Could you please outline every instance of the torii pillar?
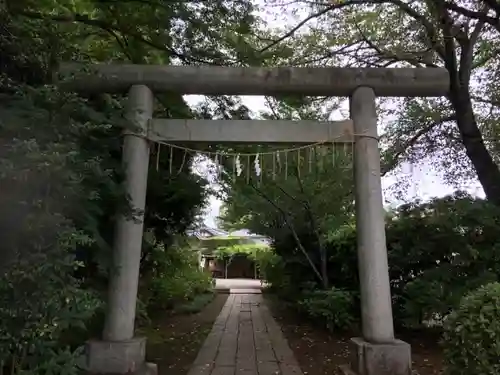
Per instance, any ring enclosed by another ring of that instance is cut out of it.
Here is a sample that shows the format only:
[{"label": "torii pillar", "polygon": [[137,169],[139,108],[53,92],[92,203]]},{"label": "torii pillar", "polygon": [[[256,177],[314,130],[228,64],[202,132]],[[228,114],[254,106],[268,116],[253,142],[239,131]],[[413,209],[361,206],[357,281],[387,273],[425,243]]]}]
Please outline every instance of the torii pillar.
[{"label": "torii pillar", "polygon": [[126,215],[120,215],[116,223],[113,251],[113,260],[110,271],[105,325],[102,340],[91,340],[86,344],[86,370],[92,374],[112,374],[157,375],[157,365],[145,362],[146,338],[134,336],[139,276],[143,233],[143,226],[150,152],[147,137],[148,124],[152,118],[154,97],[152,92],[146,85],[134,85],[129,89],[126,116],[131,128],[125,130],[122,157],[122,161],[125,172],[124,186],[129,199],[131,212]]},{"label": "torii pillar", "polygon": [[382,193],[380,159],[377,130],[376,96],[374,90],[369,87],[356,88],[350,98],[350,116],[353,121],[355,137],[354,156],[355,196],[357,241],[357,252],[361,300],[362,332],[364,337],[351,339],[351,369],[345,369],[346,374],[352,371],[359,375],[411,375],[411,350],[410,345],[394,337],[393,320],[385,230],[385,219]]}]

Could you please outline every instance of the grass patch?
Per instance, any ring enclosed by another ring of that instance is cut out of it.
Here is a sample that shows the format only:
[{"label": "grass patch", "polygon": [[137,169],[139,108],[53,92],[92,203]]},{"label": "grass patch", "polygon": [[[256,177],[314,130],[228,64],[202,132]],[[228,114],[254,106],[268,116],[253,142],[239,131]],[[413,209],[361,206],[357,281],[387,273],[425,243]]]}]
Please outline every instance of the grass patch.
[{"label": "grass patch", "polygon": [[177,306],[173,309],[173,314],[192,314],[200,312],[204,308],[214,299],[215,293],[211,292],[195,296],[192,300]]}]

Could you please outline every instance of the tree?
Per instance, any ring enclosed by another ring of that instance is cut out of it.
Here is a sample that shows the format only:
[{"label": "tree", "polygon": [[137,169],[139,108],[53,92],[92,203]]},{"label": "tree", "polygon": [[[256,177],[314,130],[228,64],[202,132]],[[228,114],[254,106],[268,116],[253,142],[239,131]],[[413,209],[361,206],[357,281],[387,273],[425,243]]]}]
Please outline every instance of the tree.
[{"label": "tree", "polygon": [[[226,171],[224,175],[225,199],[222,221],[227,227],[248,229],[255,233],[266,235],[273,239],[275,248],[278,254],[283,255],[292,262],[294,258],[312,268],[317,278],[325,288],[329,286],[327,265],[328,257],[324,243],[330,233],[341,226],[351,215],[353,201],[352,194],[352,157],[350,145],[336,145],[323,145],[290,152],[281,152],[278,159],[275,153],[276,149],[270,146],[249,147],[230,151],[234,152],[259,152],[261,175],[257,177],[253,169],[253,160],[245,161],[247,156],[240,156],[244,162],[242,176],[234,178],[231,165],[226,166]],[[270,103],[273,112],[269,117],[276,118],[314,118],[313,113],[310,109],[309,102],[302,106],[298,105],[296,101],[291,105],[281,99]],[[316,112],[316,118],[320,119],[322,112]]]},{"label": "tree", "polygon": [[[132,62],[136,63],[229,62],[241,57],[240,45],[233,40],[235,35],[241,36],[251,28],[251,4],[239,1],[185,2],[137,0],[123,1],[22,1],[5,1],[0,10],[0,144],[0,193],[2,249],[0,289],[1,309],[0,371],[15,374],[64,373],[71,374],[79,371],[74,360],[80,353],[73,350],[88,337],[80,337],[76,332],[102,305],[101,297],[112,240],[115,212],[128,210],[127,199],[122,189],[121,152],[124,107],[126,98],[120,95],[102,95],[84,96],[60,91],[53,81],[54,72],[60,62]],[[156,274],[166,278],[167,263],[177,256],[179,265],[192,263],[183,252],[168,247],[176,235],[183,232],[194,221],[204,202],[208,192],[206,180],[190,172],[193,155],[176,150],[171,161],[167,148],[155,146],[151,157],[145,224],[146,236],[143,247],[142,274]],[[189,108],[181,95],[157,95],[155,115],[163,117],[202,116]],[[62,336],[70,330],[72,347],[67,348]],[[197,287],[208,280],[201,278],[195,283]],[[180,267],[174,279],[184,281],[180,276]]]},{"label": "tree", "polygon": [[295,54],[280,59],[283,64],[324,66],[337,65],[383,67],[444,67],[450,76],[450,91],[446,98],[422,99],[380,100],[382,113],[391,117],[384,128],[384,173],[393,170],[405,161],[412,163],[429,160],[448,182],[455,184],[477,176],[488,198],[500,205],[500,172],[498,168],[498,92],[496,88],[498,80],[498,5],[493,1],[448,1],[364,0],[297,2],[292,3],[279,0],[268,0],[267,5],[281,5],[278,12],[290,14],[298,9],[308,9],[308,14],[285,30],[270,30],[267,35],[274,35],[274,41],[266,45],[261,42],[261,52],[272,54],[284,50],[294,50]]},{"label": "tree", "polygon": [[[14,79],[14,86],[20,82],[36,87],[41,84],[51,83],[54,72],[61,61],[157,63],[230,63],[243,57],[240,43],[233,39],[236,34],[241,40],[254,27],[251,2],[212,1],[210,5],[184,1],[174,2],[133,0],[125,2],[82,0],[57,2],[7,1],[2,11],[2,51],[1,60],[2,72]],[[167,148],[153,147],[152,163],[150,167],[146,216],[146,228],[153,228],[157,238],[168,244],[173,234],[184,232],[198,214],[208,192],[205,180],[189,172],[194,155],[174,149],[172,164]],[[120,181],[119,171],[121,147],[120,131],[124,97],[103,94],[82,99],[88,112],[80,116],[105,123],[91,127],[85,135],[77,135],[77,142],[87,157],[102,160],[102,181],[88,181],[96,191],[96,201],[89,215],[76,215],[77,223],[91,232],[93,237],[99,238],[99,244],[108,248],[111,242],[113,218],[109,213],[116,212],[117,205],[109,205],[111,195],[103,191],[110,179],[117,185]],[[195,117],[200,115],[190,110],[181,95],[157,95],[156,117]],[[113,119],[101,116],[101,113],[112,114]],[[226,31],[226,25],[233,31],[230,36]],[[229,22],[222,27],[219,19]],[[96,254],[107,254],[100,249]],[[203,116],[210,116],[211,112],[205,112]]]}]

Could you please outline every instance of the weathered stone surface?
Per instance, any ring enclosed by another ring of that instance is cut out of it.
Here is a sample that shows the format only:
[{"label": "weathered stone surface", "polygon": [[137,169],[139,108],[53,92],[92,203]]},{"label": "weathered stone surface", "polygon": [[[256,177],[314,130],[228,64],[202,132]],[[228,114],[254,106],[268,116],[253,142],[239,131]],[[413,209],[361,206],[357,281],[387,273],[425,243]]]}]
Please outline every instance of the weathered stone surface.
[{"label": "weathered stone surface", "polygon": [[196,364],[191,367],[188,373],[188,375],[210,375],[212,372],[213,368],[213,364],[211,363],[207,364],[201,365],[196,365]]},{"label": "weathered stone surface", "polygon": [[280,363],[279,368],[280,366],[280,371],[282,375],[302,375],[302,372],[298,364],[294,363],[289,363],[283,362],[285,363]]},{"label": "weathered stone surface", "polygon": [[278,362],[271,361],[259,362],[258,360],[257,366],[259,375],[276,375],[280,374],[280,370]]},{"label": "weathered stone surface", "polygon": [[327,67],[323,68],[297,67],[276,67],[272,68],[260,67],[194,66],[109,64],[97,64],[90,67],[80,64],[67,63],[61,64],[59,72],[64,78],[61,82],[62,86],[69,90],[92,92],[121,92],[133,85],[146,85],[156,92],[177,92],[181,94],[230,95],[267,95],[271,96],[293,94],[309,96],[350,96],[357,87],[364,86],[373,88],[377,96],[445,96],[449,91],[449,76],[446,70],[441,68],[343,68]]},{"label": "weathered stone surface", "polygon": [[256,368],[250,369],[242,369],[237,367],[236,370],[236,375],[258,375],[257,369]]},{"label": "weathered stone surface", "polygon": [[412,375],[411,364],[411,348],[409,344],[400,340],[395,340],[391,343],[377,344],[367,342],[360,338],[353,338],[350,343],[351,351],[351,370],[358,375]]},{"label": "weathered stone surface", "polygon": [[[244,143],[297,144],[306,144],[325,141],[331,141],[349,143],[355,142],[352,120],[330,121],[322,122],[314,120],[196,120],[174,119],[154,119],[149,123],[147,139],[157,142],[167,142],[238,143]],[[250,306],[241,306],[246,309]],[[245,294],[241,289],[240,294]]]},{"label": "weathered stone surface", "polygon": [[236,368],[233,366],[216,366],[213,370],[211,374],[212,375],[235,375]]},{"label": "weathered stone surface", "polygon": [[86,343],[86,369],[89,373],[98,374],[120,374],[133,373],[142,369],[145,365],[145,353],[146,339],[142,337],[138,337],[130,340],[114,342],[92,340]]},{"label": "weathered stone surface", "polygon": [[157,364],[153,363],[145,363],[139,370],[136,375],[157,375],[158,373],[158,368]]}]

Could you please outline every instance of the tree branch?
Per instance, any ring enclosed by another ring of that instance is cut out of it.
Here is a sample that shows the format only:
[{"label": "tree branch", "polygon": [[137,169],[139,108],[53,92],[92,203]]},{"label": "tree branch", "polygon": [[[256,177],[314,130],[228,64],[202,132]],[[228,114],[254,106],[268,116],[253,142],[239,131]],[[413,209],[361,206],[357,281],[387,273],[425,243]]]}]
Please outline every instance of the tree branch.
[{"label": "tree branch", "polygon": [[264,47],[260,50],[258,52],[262,53],[277,45],[288,38],[294,35],[296,31],[297,31],[303,26],[310,21],[332,10],[342,7],[340,4],[338,5],[332,5],[326,8],[307,17],[301,21],[294,27],[282,36],[276,40]]},{"label": "tree branch", "polygon": [[323,283],[323,279],[320,273],[304,247],[301,242],[291,220],[290,219],[290,215],[287,213],[280,207],[262,191],[255,186],[250,179],[248,183],[256,192],[260,196],[264,199],[276,209],[281,215],[285,223],[289,229],[299,249],[303,254],[306,258],[313,271],[321,282]]},{"label": "tree branch", "polygon": [[424,60],[423,54],[429,51],[424,51],[417,56],[409,56],[405,57],[403,56],[399,56],[389,51],[383,50],[370,40],[362,30],[357,22],[355,25],[364,42],[369,45],[369,47],[375,50],[377,54],[389,60],[405,61],[416,67],[422,67],[422,65],[429,67],[437,67],[437,65],[431,62]]},{"label": "tree branch", "polygon": [[481,103],[489,104],[496,107],[500,107],[500,100],[496,100],[486,99],[475,95],[471,95],[471,99]]},{"label": "tree branch", "polygon": [[440,125],[446,122],[453,121],[456,119],[456,115],[450,115],[442,118],[435,122],[432,122],[423,128],[417,131],[408,141],[403,144],[397,146],[392,158],[391,162],[383,166],[381,174],[383,176],[392,170],[398,163],[400,158],[407,150],[409,148],[416,144],[422,136],[423,136],[431,130]]},{"label": "tree branch", "polygon": [[327,267],[327,261],[326,250],[322,239],[319,230],[317,223],[308,200],[305,199],[306,196],[302,181],[299,174],[299,166],[298,164],[295,173],[300,192],[304,199],[301,200],[304,207],[309,218],[310,225],[311,229],[315,235],[318,242],[319,253],[321,261],[321,272],[322,276],[323,286],[326,290],[329,286]]},{"label": "tree branch", "polygon": [[500,12],[500,8],[498,11],[497,9],[500,5],[494,3],[497,0],[483,0],[484,5],[485,4],[493,10],[497,12],[497,17],[492,17],[487,15],[487,13],[480,11],[473,11],[458,5],[453,1],[445,1],[445,7],[450,10],[454,12],[472,19],[480,20],[488,24],[493,27],[500,32],[500,22],[499,18]]},{"label": "tree branch", "polygon": [[460,79],[463,85],[469,85],[471,73],[474,65],[474,47],[485,24],[485,20],[478,20],[469,38],[463,40],[459,39],[459,41],[461,48],[459,74]]},{"label": "tree branch", "polygon": [[498,22],[498,17],[500,17],[500,3],[498,3],[498,0],[483,0],[484,5],[485,4],[492,9],[497,13],[497,20]]},{"label": "tree branch", "polygon": [[285,34],[276,40],[260,50],[261,53],[275,46],[295,34],[300,28],[313,19],[317,18],[331,11],[354,5],[365,5],[372,4],[376,5],[391,4],[400,9],[411,17],[420,22],[424,28],[431,44],[434,49],[443,60],[445,56],[443,47],[439,42],[438,35],[432,23],[414,9],[409,5],[400,0],[344,0],[344,1],[334,4],[305,18]]}]

